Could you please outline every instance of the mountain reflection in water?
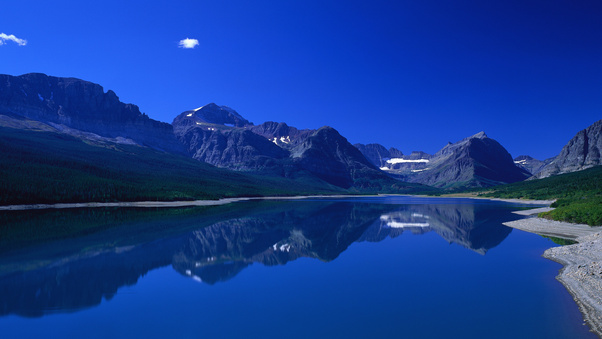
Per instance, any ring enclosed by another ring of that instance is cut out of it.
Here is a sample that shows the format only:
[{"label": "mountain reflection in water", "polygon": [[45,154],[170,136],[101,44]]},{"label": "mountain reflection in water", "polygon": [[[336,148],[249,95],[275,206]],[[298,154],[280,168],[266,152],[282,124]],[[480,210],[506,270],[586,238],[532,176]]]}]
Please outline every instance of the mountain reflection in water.
[{"label": "mountain reflection in water", "polygon": [[[0,215],[2,238],[0,242],[0,315],[17,314],[22,316],[35,317],[54,312],[70,312],[100,304],[103,298],[110,301],[120,287],[136,284],[139,278],[153,269],[170,265],[180,274],[208,284],[213,284],[231,279],[255,261],[267,266],[282,265],[301,257],[315,258],[326,262],[334,260],[354,242],[379,242],[389,237],[394,238],[407,231],[416,234],[435,232],[450,243],[455,243],[483,255],[505,239],[512,230],[500,223],[518,218],[499,204],[395,204],[348,200],[336,201],[287,201],[289,202],[268,201],[251,202],[219,207],[170,210],[111,209],[11,212]],[[76,235],[56,240],[56,233],[65,229]]]}]

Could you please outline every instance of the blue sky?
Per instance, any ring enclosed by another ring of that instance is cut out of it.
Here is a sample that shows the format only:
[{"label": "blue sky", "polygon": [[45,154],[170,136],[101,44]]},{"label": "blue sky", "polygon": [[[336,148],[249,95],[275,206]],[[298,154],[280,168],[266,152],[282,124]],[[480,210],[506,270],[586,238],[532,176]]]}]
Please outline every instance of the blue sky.
[{"label": "blue sky", "polygon": [[[541,159],[556,155],[571,137],[602,117],[602,1],[492,1],[310,1],[44,1],[21,0],[3,3],[0,32],[28,42],[24,46],[0,37],[0,73],[15,75],[37,72],[92,81],[116,92],[122,101],[135,104],[152,118],[170,123],[178,113],[212,102],[231,107],[256,124],[266,121],[282,121],[299,128],[317,128],[326,124],[334,127],[352,143],[378,143],[407,152],[418,150],[434,153],[450,141],[454,142],[482,130],[505,146],[514,157],[525,153]],[[179,41],[188,38],[198,40],[198,45],[190,49],[178,47]]]}]

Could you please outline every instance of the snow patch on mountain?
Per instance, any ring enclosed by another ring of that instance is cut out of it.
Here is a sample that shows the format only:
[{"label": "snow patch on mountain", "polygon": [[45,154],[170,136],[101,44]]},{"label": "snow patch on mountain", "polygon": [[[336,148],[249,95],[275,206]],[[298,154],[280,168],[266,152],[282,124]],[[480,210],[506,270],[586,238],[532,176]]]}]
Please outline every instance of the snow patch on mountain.
[{"label": "snow patch on mountain", "polygon": [[387,163],[391,164],[408,163],[427,163],[430,161],[427,159],[409,159],[397,158],[393,158],[386,161]]}]

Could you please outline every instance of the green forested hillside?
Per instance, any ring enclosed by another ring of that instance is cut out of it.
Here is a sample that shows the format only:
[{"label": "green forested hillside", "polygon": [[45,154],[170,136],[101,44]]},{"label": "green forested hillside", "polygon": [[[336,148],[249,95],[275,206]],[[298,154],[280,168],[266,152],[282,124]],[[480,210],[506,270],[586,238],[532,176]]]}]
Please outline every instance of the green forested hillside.
[{"label": "green forested hillside", "polygon": [[552,199],[558,199],[552,206],[557,208],[544,216],[558,220],[595,225],[602,225],[602,165],[585,170],[536,180],[532,180],[490,188],[491,192],[481,195],[502,198]]},{"label": "green forested hillside", "polygon": [[328,184],[308,174],[299,173],[294,179],[271,176],[263,176],[225,170],[185,157],[157,151],[139,146],[95,142],[91,143],[63,134],[13,129],[0,127],[0,205],[69,202],[101,202],[158,200],[163,201],[205,199],[216,199],[226,197],[286,195],[358,193],[411,193],[424,190],[425,186],[400,182],[393,179],[386,182],[374,180],[360,187],[347,190]]},{"label": "green forested hillside", "polygon": [[602,192],[602,166],[598,166],[586,170],[554,176],[542,179],[530,180],[491,188],[492,191],[491,196],[503,198],[520,198],[539,199],[562,198],[570,198],[587,196],[592,195],[600,195]]},{"label": "green forested hillside", "polygon": [[92,145],[70,136],[54,133],[0,128],[0,205],[17,204],[71,202],[92,202],[158,200],[218,199],[223,197],[279,195],[317,193],[338,193],[343,190],[317,182],[301,181],[255,176],[224,170],[187,158],[132,145],[100,144]]}]

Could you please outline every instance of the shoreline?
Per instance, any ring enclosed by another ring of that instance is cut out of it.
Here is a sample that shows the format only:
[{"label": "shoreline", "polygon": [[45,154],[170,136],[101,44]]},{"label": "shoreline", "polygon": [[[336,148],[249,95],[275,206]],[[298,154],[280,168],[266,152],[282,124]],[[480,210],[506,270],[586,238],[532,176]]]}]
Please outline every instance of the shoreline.
[{"label": "shoreline", "polygon": [[465,199],[486,200],[503,202],[524,204],[529,205],[545,205],[549,206],[557,200],[539,200],[529,199],[507,198],[498,198],[481,196],[477,196],[469,194],[444,194],[439,196],[419,195],[406,195],[411,196],[429,198],[450,198]]},{"label": "shoreline", "polygon": [[[577,241],[576,244],[549,248],[543,253],[543,257],[563,265],[556,278],[568,291],[577,305],[585,321],[593,333],[602,339],[602,227],[592,227],[588,225],[568,223],[533,217],[504,223],[505,226],[536,234],[555,237]],[[517,214],[530,215],[538,213],[537,209],[522,212]]]},{"label": "shoreline", "polygon": [[28,210],[51,209],[82,208],[117,207],[163,208],[191,207],[204,206],[216,206],[245,201],[274,200],[296,200],[318,198],[349,198],[372,197],[380,197],[393,196],[386,194],[381,195],[319,195],[297,196],[280,196],[224,198],[216,200],[201,200],[179,201],[144,201],[122,202],[98,202],[76,203],[37,204],[8,205],[0,206],[0,211],[17,211]]},{"label": "shoreline", "polygon": [[496,198],[476,197],[450,197],[397,194],[356,195],[318,195],[296,196],[284,196],[250,197],[224,198],[216,200],[165,201],[144,201],[122,202],[97,202],[75,203],[37,204],[7,205],[0,206],[0,211],[19,211],[30,210],[53,209],[82,208],[117,207],[161,208],[193,207],[204,206],[216,206],[245,201],[272,200],[295,200],[321,198],[329,199],[379,197],[408,197],[431,198],[452,198],[486,200],[531,205],[549,205],[555,201],[551,200],[503,199]]},{"label": "shoreline", "polygon": [[[579,237],[586,236],[600,232],[602,229],[597,229],[588,225],[582,224],[574,224],[552,220],[535,217],[531,217],[503,223],[506,226],[524,231],[541,235],[577,241]],[[513,212],[516,214],[527,215],[526,213],[533,210]]]},{"label": "shoreline", "polygon": [[[557,200],[541,200],[519,199],[507,199],[499,198],[479,197],[468,197],[466,198],[473,199],[483,199],[493,201],[494,201],[523,204],[536,205],[545,205],[549,206]],[[523,211],[519,211],[517,212],[521,212]],[[520,214],[522,213],[518,213],[516,214]]]},{"label": "shoreline", "polygon": [[577,304],[583,316],[591,331],[595,333],[598,337],[602,338],[602,292],[602,249],[602,231],[586,236],[581,236],[577,238],[577,244],[563,246],[550,248],[544,252],[543,257],[563,265],[563,267],[556,278],[569,292]]}]

